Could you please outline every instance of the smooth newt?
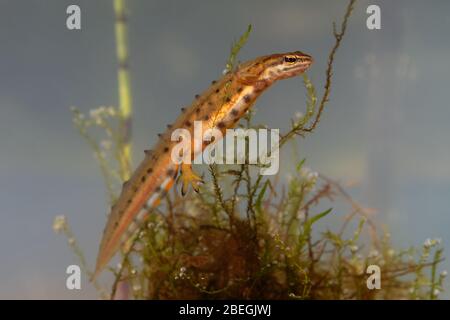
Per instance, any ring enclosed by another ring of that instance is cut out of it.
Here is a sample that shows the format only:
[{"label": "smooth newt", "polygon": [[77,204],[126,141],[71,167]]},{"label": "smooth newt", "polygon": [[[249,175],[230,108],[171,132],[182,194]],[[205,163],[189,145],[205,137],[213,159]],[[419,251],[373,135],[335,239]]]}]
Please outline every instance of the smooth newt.
[{"label": "smooth newt", "polygon": [[[276,81],[296,76],[303,73],[314,61],[309,55],[297,51],[287,53],[262,56],[242,64],[234,71],[227,73],[219,81],[213,81],[211,86],[201,95],[197,95],[190,107],[182,108],[182,113],[173,125],[169,125],[167,131],[160,135],[159,141],[154,149],[145,151],[145,158],[134,172],[130,180],[124,183],[120,197],[112,208],[101,242],[95,270],[94,277],[98,275],[117,251],[134,233],[145,219],[150,209],[156,207],[174,183],[179,171],[181,171],[182,193],[186,193],[186,189],[190,184],[197,192],[200,179],[193,171],[190,164],[176,164],[171,159],[171,150],[177,142],[171,140],[171,132],[178,128],[183,128],[193,132],[193,121],[202,121],[203,131],[213,128],[217,128],[223,133],[229,128],[233,127],[261,94]],[[205,148],[207,144],[203,143],[201,149]]]}]

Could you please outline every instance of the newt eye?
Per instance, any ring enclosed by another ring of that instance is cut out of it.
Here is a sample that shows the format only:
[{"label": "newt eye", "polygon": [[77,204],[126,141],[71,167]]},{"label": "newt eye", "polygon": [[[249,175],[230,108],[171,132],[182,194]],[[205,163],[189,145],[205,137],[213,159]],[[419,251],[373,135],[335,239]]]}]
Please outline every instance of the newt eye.
[{"label": "newt eye", "polygon": [[293,63],[297,61],[297,58],[292,56],[285,56],[284,58],[284,62],[291,63]]}]

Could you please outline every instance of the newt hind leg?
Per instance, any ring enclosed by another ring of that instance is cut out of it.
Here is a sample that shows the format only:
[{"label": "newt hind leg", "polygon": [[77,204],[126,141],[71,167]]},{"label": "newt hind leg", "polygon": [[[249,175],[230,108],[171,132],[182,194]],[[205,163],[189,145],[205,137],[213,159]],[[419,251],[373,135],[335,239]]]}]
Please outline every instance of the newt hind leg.
[{"label": "newt hind leg", "polygon": [[181,167],[181,173],[179,177],[182,183],[181,190],[182,195],[184,196],[187,192],[189,185],[191,185],[194,190],[194,191],[199,192],[199,188],[201,183],[203,183],[203,179],[194,172],[191,164],[182,164]]}]

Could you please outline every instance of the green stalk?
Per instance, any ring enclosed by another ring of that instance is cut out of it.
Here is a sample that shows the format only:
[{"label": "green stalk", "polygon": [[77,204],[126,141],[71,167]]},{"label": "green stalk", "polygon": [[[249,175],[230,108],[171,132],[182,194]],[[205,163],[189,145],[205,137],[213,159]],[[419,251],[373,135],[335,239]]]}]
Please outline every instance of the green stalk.
[{"label": "green stalk", "polygon": [[129,179],[131,172],[131,164],[132,160],[131,156],[132,150],[131,140],[132,114],[132,100],[130,79],[128,59],[128,49],[126,9],[125,0],[114,0],[115,20],[116,51],[118,62],[118,84],[120,131],[120,140],[117,148],[119,148],[118,159],[120,166],[120,173],[121,177],[124,181]]}]

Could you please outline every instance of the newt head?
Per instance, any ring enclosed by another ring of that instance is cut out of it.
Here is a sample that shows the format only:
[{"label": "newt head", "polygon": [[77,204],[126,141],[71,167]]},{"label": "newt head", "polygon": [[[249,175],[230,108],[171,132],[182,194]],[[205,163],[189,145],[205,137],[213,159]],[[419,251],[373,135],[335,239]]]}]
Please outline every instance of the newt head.
[{"label": "newt head", "polygon": [[309,55],[298,51],[285,53],[269,55],[260,57],[245,63],[238,68],[237,73],[238,78],[243,82],[248,84],[260,81],[267,82],[271,82],[296,76],[301,74],[307,70],[313,62],[313,58]]}]

